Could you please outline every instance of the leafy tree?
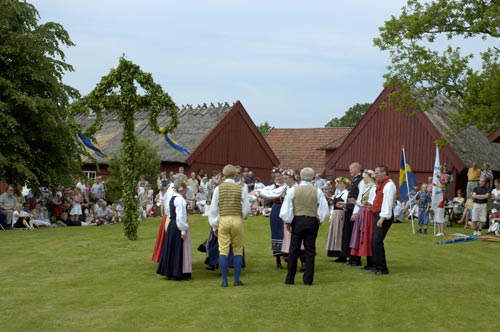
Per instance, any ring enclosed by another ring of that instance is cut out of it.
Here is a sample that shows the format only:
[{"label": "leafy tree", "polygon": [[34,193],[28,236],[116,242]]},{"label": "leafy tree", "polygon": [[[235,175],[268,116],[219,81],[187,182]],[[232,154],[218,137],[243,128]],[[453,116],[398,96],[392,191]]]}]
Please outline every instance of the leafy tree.
[{"label": "leafy tree", "polygon": [[49,186],[62,183],[71,184],[71,172],[79,169],[80,154],[83,150],[77,139],[75,125],[68,112],[67,107],[71,99],[80,96],[76,90],[62,83],[62,77],[65,72],[74,70],[71,66],[65,62],[65,55],[61,49],[62,46],[74,46],[68,34],[61,25],[51,22],[39,25],[39,14],[34,6],[22,1],[0,0],[0,116],[1,120],[0,131],[0,177],[2,181],[28,185],[35,188],[41,185]]},{"label": "leafy tree", "polygon": [[264,137],[266,137],[272,129],[273,127],[267,122],[269,121],[264,121],[266,122],[262,123],[259,125],[257,127],[259,131],[262,135]]},{"label": "leafy tree", "polygon": [[[450,45],[440,52],[437,42],[445,40],[459,44],[466,39],[490,40],[492,45],[500,35],[500,2],[491,0],[442,0],[426,1],[408,0],[399,17],[391,17],[380,29],[380,35],[373,43],[383,51],[388,51],[393,62],[385,76],[387,84],[399,87],[391,95],[392,99],[397,101],[402,109],[409,105],[418,107],[424,110],[432,105],[432,97],[441,94],[446,96],[454,103],[459,113],[453,118],[453,123],[459,127],[473,125],[487,133],[500,125],[500,96],[498,92],[500,87],[499,48],[494,46],[486,47],[477,54],[463,54],[460,47]],[[481,69],[474,69],[470,64],[474,56],[479,56],[482,62]]]},{"label": "leafy tree", "polygon": [[[123,224],[125,236],[130,240],[136,240],[139,220],[138,204],[135,198],[137,177],[138,173],[137,166],[134,161],[137,151],[137,138],[134,132],[134,114],[142,110],[149,110],[149,125],[152,131],[160,133],[170,133],[177,127],[178,121],[177,107],[168,94],[164,92],[160,85],[155,83],[150,73],[144,73],[139,66],[121,57],[117,68],[113,68],[108,75],[104,76],[91,93],[83,98],[74,105],[75,110],[81,111],[91,109],[96,113],[96,122],[85,131],[84,136],[91,137],[102,127],[103,118],[102,111],[117,112],[118,120],[124,125],[122,141],[123,164],[120,175],[122,179],[124,211]],[[159,128],[157,121],[158,116],[161,110],[167,110],[170,121],[165,127]],[[138,87],[140,87],[143,94],[138,94]]]},{"label": "leafy tree", "polygon": [[[135,176],[136,182],[137,183],[140,175],[145,175],[149,183],[156,184],[156,180],[161,167],[161,159],[156,147],[152,146],[149,140],[145,140],[138,137],[137,142],[136,150],[133,161],[135,165],[134,168],[137,172]],[[122,197],[122,193],[123,189],[122,185],[123,179],[121,178],[122,170],[126,166],[124,162],[125,158],[125,154],[124,150],[121,150],[120,154],[111,159],[109,166],[109,170],[114,177],[110,184],[110,180],[107,180],[107,186],[106,198],[114,201]]]},{"label": "leafy tree", "polygon": [[344,115],[340,118],[335,117],[326,124],[325,127],[354,127],[358,123],[361,118],[367,111],[371,104],[369,103],[357,103],[348,109]]}]

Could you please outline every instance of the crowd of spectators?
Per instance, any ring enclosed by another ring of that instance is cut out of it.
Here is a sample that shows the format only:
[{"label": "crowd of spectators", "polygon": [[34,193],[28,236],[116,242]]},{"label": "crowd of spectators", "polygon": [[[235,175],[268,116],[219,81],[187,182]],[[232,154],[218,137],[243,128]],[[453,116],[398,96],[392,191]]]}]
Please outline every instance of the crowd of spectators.
[{"label": "crowd of spectators", "polygon": [[120,222],[123,214],[123,205],[119,200],[108,206],[105,197],[106,190],[102,178],[98,177],[92,187],[84,178],[80,179],[76,185],[71,187],[59,187],[50,189],[40,188],[36,191],[26,189],[18,190],[15,186],[9,185],[6,191],[0,195],[0,225],[5,229],[22,229],[33,230],[39,227],[92,226],[98,226]]}]

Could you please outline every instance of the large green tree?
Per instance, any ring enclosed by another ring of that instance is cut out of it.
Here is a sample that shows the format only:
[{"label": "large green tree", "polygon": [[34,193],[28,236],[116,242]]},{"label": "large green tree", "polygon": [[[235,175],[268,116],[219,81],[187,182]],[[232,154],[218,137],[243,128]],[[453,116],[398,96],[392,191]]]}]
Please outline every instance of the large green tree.
[{"label": "large green tree", "polygon": [[369,103],[357,103],[348,109],[344,115],[340,118],[335,117],[326,124],[325,127],[354,127],[358,123],[361,118],[367,111],[371,104]]},{"label": "large green tree", "polygon": [[[135,127],[134,115],[141,111],[148,111],[149,115],[148,122],[152,131],[160,134],[172,132],[177,126],[178,122],[177,106],[159,84],[155,83],[150,73],[143,72],[139,66],[121,56],[117,68],[113,68],[108,75],[104,76],[91,93],[75,103],[74,109],[80,111],[92,109],[96,114],[96,119],[93,125],[82,134],[87,137],[92,137],[96,131],[102,128],[103,111],[116,112],[119,121],[123,126],[122,148],[123,162],[123,167],[120,168],[122,181],[124,210],[123,224],[125,236],[131,240],[136,240],[139,221],[138,204],[135,198],[136,192],[136,185],[138,174],[137,165],[134,161],[137,151],[137,138],[134,132]],[[167,110],[169,117],[169,123],[160,128],[157,122],[158,115],[163,110]]]},{"label": "large green tree", "polygon": [[[380,36],[374,40],[374,44],[384,51],[389,51],[392,63],[385,77],[388,84],[399,85],[394,95],[403,109],[410,104],[424,109],[430,106],[432,97],[438,94],[444,95],[454,102],[459,112],[454,119],[458,126],[474,125],[487,133],[500,125],[500,75],[499,60],[500,50],[497,46],[500,35],[500,2],[496,0],[442,0],[426,1],[408,0],[399,17],[392,16],[380,29]],[[470,39],[476,39],[485,46],[475,52],[464,53],[460,45]],[[472,65],[471,59],[478,58],[480,65]],[[449,45],[443,49],[442,44]]]},{"label": "large green tree", "polygon": [[0,168],[0,177],[2,181],[20,184],[25,183],[33,187],[71,182],[71,172],[79,168],[79,154],[82,150],[77,140],[76,131],[72,119],[68,114],[67,106],[72,98],[78,97],[78,92],[62,82],[63,73],[74,70],[65,60],[65,55],[61,48],[73,45],[68,34],[60,24],[50,22],[39,25],[39,14],[32,5],[22,1],[0,0]]}]

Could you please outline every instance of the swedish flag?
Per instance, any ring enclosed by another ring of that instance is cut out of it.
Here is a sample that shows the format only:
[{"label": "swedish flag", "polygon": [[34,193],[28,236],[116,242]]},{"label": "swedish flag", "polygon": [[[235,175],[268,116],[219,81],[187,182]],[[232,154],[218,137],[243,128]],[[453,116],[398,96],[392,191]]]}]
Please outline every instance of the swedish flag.
[{"label": "swedish flag", "polygon": [[400,199],[404,202],[409,201],[409,193],[413,193],[417,190],[418,186],[415,176],[411,169],[410,165],[407,162],[405,155],[404,149],[403,147],[400,166],[399,187],[400,195]]},{"label": "swedish flag", "polygon": [[82,135],[81,131],[78,131],[78,136],[84,145],[95,152],[97,156],[110,160],[111,158],[109,157],[105,154],[98,148],[88,139]]},{"label": "swedish flag", "polygon": [[186,148],[182,146],[169,135],[170,134],[164,133],[164,135],[165,139],[170,146],[177,150],[182,152],[187,156],[191,155],[190,154],[190,153]]}]

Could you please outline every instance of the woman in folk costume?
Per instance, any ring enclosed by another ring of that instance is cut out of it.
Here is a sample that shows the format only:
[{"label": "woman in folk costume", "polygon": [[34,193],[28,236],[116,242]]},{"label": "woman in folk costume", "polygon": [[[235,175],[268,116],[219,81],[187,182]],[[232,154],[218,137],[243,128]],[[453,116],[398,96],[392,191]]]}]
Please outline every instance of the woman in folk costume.
[{"label": "woman in folk costume", "polygon": [[277,269],[282,269],[281,258],[282,254],[283,234],[284,224],[279,215],[286,191],[287,186],[284,182],[281,172],[273,170],[274,174],[274,182],[272,185],[268,186],[261,190],[260,196],[269,199],[273,201],[270,217],[271,241],[273,254],[276,258],[276,263]]},{"label": "woman in folk costume", "polygon": [[[164,195],[164,201],[162,205],[163,209],[162,213],[163,217],[159,228],[157,234],[155,245],[152,257],[153,262],[158,263],[161,255],[165,237],[165,233],[166,233],[170,218],[169,203],[173,193],[174,193],[174,185],[172,181],[168,187],[167,191]],[[187,177],[183,174],[179,173],[172,177],[172,180],[178,179],[182,179],[183,181],[187,181]]]},{"label": "woman in folk costume", "polygon": [[[290,247],[291,237],[291,231],[287,229],[286,225],[282,225],[284,226],[283,233],[283,238],[282,251],[285,261],[289,262],[288,261],[288,256]],[[295,173],[292,169],[284,171],[282,175],[284,179],[286,186],[287,186],[286,191],[294,187],[298,186],[295,180]],[[301,271],[303,271],[304,267],[304,260],[305,256],[304,247],[302,243],[299,258],[302,264]]]},{"label": "woman in folk costume", "polygon": [[187,187],[187,182],[177,178],[174,182],[174,192],[169,201],[169,210],[171,219],[168,225],[163,247],[157,270],[158,274],[165,276],[169,279],[180,280],[191,278],[192,268],[191,245],[189,226],[187,222],[187,212],[186,201],[183,196],[185,195]]},{"label": "woman in folk costume", "polygon": [[373,267],[373,263],[371,259],[371,242],[374,218],[373,212],[371,210],[371,206],[375,198],[376,192],[376,185],[374,177],[374,171],[370,170],[365,170],[363,173],[363,180],[366,185],[364,190],[359,193],[353,213],[354,220],[353,231],[350,244],[351,252],[352,256],[367,256],[367,263],[364,269],[370,269]]},{"label": "woman in folk costume", "polygon": [[341,257],[342,253],[342,233],[344,221],[344,207],[347,200],[348,193],[347,186],[349,186],[350,182],[346,177],[339,177],[335,179],[336,194],[332,197],[333,203],[332,203],[330,219],[325,248],[329,257],[338,257],[334,262],[347,262],[347,257]]}]

